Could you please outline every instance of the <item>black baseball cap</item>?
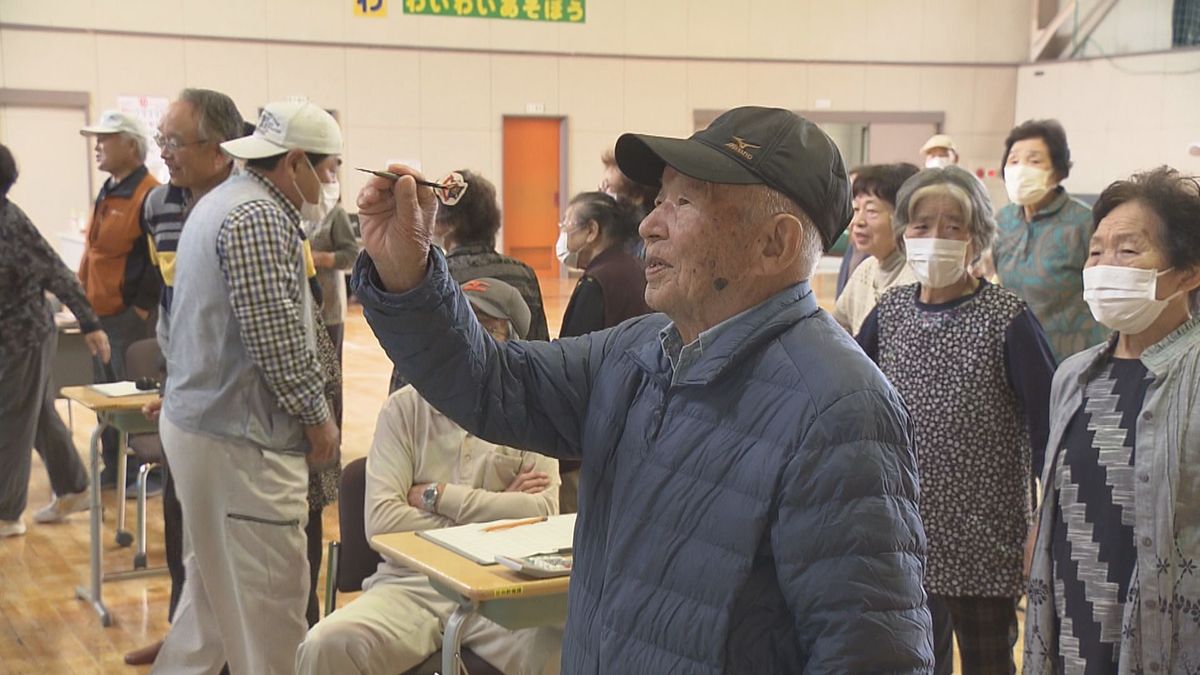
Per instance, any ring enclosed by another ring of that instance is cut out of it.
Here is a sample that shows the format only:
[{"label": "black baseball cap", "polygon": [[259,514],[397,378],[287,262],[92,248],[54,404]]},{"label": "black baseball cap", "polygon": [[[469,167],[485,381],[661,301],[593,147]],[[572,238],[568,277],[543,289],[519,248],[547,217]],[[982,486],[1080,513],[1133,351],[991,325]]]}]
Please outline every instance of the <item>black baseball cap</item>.
[{"label": "black baseball cap", "polygon": [[661,177],[666,165],[696,180],[724,184],[765,185],[779,191],[797,203],[816,225],[827,251],[847,226],[852,216],[850,189],[843,160],[833,141],[815,124],[789,110],[749,106],[729,110],[718,117],[706,128],[685,139],[626,133],[616,142],[615,157],[621,171],[635,182],[661,187]]}]

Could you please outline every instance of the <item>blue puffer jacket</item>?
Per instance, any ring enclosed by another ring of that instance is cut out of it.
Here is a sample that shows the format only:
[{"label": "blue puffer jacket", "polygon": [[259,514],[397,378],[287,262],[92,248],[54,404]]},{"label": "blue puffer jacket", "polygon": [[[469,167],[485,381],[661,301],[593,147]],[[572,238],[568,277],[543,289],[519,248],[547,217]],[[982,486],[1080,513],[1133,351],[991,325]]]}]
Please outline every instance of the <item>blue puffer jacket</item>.
[{"label": "blue puffer jacket", "polygon": [[820,310],[807,284],[793,286],[781,312],[729,326],[675,386],[657,334],[669,321],[661,314],[632,320],[606,331],[568,340],[498,344],[487,337],[435,251],[425,283],[404,295],[386,294],[367,255],[359,258],[354,279],[369,322],[394,364],[434,406],[482,438],[563,458],[582,457],[581,485],[563,662],[563,673],[665,674],[916,673],[932,672],[931,630],[922,587],[925,538],[917,507],[918,485],[909,418],[898,396],[845,332]]}]

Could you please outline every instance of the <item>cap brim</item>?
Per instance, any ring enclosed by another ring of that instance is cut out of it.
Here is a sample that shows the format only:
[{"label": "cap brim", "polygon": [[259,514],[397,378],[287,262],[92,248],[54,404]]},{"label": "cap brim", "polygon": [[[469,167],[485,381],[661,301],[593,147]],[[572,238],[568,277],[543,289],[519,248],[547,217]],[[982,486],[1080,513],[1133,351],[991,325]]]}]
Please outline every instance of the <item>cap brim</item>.
[{"label": "cap brim", "polygon": [[252,135],[224,142],[220,146],[225,153],[235,158],[249,160],[275,156],[288,152],[288,148],[276,144],[256,135]]},{"label": "cap brim", "polygon": [[515,336],[518,339],[524,339],[524,334],[514,318],[510,317],[499,307],[494,303],[479,294],[469,292],[465,294],[471,306],[491,318],[504,321],[508,321],[519,334]]},{"label": "cap brim", "polygon": [[639,134],[627,133],[618,138],[614,153],[618,166],[622,173],[634,181],[646,185],[660,187],[663,171],[668,166],[689,177],[706,182],[729,184],[760,184],[764,181],[735,159],[700,140],[671,138]]},{"label": "cap brim", "polygon": [[104,127],[91,126],[80,129],[80,135],[104,135],[120,133],[120,130]]}]

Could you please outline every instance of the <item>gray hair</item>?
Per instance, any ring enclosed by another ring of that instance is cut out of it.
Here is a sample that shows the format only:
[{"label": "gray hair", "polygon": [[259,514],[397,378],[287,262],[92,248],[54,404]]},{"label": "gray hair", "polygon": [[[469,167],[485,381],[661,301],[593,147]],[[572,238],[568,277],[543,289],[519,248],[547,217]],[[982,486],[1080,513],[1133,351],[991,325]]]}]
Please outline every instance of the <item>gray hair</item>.
[{"label": "gray hair", "polygon": [[823,244],[820,234],[812,220],[793,200],[779,191],[764,185],[732,186],[743,190],[738,208],[743,219],[752,222],[757,222],[781,213],[790,215],[798,219],[802,226],[801,256],[798,264],[804,280],[810,278],[823,252]]},{"label": "gray hair", "polygon": [[960,167],[953,166],[925,169],[908,179],[898,191],[896,207],[892,222],[894,236],[899,250],[904,251],[904,234],[919,202],[926,197],[935,194],[944,194],[953,198],[959,203],[963,211],[975,262],[992,246],[996,233],[996,223],[991,200],[982,183],[973,175]]},{"label": "gray hair", "polygon": [[141,134],[121,131],[119,135],[127,140],[131,140],[135,144],[138,157],[140,162],[145,162],[148,156],[149,146],[149,141],[147,137]]},{"label": "gray hair", "polygon": [[180,92],[178,99],[187,102],[193,106],[198,117],[198,130],[202,140],[213,142],[222,142],[241,137],[243,133],[243,119],[238,109],[230,97],[214,90],[195,88],[185,88]]}]

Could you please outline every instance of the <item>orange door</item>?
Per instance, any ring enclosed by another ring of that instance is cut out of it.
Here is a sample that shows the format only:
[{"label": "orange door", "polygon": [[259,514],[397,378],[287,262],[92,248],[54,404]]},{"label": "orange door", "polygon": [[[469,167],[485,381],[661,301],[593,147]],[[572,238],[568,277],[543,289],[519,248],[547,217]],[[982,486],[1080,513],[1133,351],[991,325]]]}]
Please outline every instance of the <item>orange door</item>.
[{"label": "orange door", "polygon": [[561,211],[560,118],[536,118],[506,117],[503,121],[503,213],[505,253],[526,263],[540,274],[558,274],[558,265],[554,249],[558,234],[557,227]]}]

